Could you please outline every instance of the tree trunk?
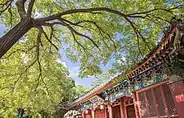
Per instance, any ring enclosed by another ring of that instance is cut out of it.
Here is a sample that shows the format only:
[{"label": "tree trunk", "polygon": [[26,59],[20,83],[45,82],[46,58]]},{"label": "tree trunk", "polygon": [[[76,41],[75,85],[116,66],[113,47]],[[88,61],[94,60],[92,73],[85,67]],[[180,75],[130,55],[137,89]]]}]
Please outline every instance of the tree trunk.
[{"label": "tree trunk", "polygon": [[22,21],[20,22],[7,33],[2,37],[0,39],[0,58],[16,43],[19,39],[33,27],[33,21],[31,20],[24,20],[26,21]]}]

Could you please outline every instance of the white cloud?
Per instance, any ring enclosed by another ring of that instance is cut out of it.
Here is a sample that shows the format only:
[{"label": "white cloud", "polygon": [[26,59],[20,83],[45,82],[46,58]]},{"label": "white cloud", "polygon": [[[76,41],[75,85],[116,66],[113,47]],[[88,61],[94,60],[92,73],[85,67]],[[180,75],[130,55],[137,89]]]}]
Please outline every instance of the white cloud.
[{"label": "white cloud", "polygon": [[42,14],[37,11],[36,11],[34,15],[34,18],[38,18],[43,17],[43,14]]},{"label": "white cloud", "polygon": [[66,68],[67,68],[66,62],[61,62],[62,65]]},{"label": "white cloud", "polygon": [[55,60],[59,63],[63,62],[60,60],[62,59],[60,59]]},{"label": "white cloud", "polygon": [[123,55],[121,59],[124,61],[126,61],[125,55],[124,57]]},{"label": "white cloud", "polygon": [[80,70],[80,66],[73,66],[75,67],[71,67],[69,68],[70,76],[74,78],[77,78],[79,74]]},{"label": "white cloud", "polygon": [[57,59],[56,61],[61,64],[66,68],[67,68],[67,66],[66,62],[61,61],[61,59]]},{"label": "white cloud", "polygon": [[120,60],[117,60],[117,63],[121,64],[125,62],[126,60],[126,59],[123,55]]}]

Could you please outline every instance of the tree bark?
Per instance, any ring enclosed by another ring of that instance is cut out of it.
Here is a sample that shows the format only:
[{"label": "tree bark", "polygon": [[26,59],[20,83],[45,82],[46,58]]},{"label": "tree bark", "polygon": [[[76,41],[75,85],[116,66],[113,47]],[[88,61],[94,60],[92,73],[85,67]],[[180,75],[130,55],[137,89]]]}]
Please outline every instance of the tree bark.
[{"label": "tree bark", "polygon": [[33,20],[31,19],[29,20],[25,20],[20,22],[7,33],[2,37],[0,39],[0,58],[16,43],[19,39],[33,27]]}]

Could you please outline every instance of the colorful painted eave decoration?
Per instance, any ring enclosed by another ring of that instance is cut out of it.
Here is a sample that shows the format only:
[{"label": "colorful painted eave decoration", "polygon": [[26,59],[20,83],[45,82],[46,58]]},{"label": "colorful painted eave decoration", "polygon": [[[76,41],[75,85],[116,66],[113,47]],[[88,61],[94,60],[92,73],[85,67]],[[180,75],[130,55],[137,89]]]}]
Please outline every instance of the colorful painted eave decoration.
[{"label": "colorful painted eave decoration", "polygon": [[129,79],[128,78],[124,76],[122,75],[123,74],[119,75],[112,80],[113,85],[115,85],[121,82],[122,81]]},{"label": "colorful painted eave decoration", "polygon": [[138,73],[141,73],[143,71],[144,71],[148,68],[150,67],[148,66],[150,62],[153,62],[151,61],[156,60],[157,56],[157,55],[161,55],[162,51],[163,49],[164,51],[164,49],[169,42],[170,44],[170,37],[173,36],[173,35],[176,30],[176,28],[175,28],[173,29],[169,32],[168,36],[163,39],[162,42],[158,45],[157,49],[153,51],[149,54],[150,56],[148,58],[144,59],[145,61],[139,65],[137,66],[125,75],[127,76],[125,77],[131,78],[131,77],[136,75],[138,71]]},{"label": "colorful painted eave decoration", "polygon": [[93,103],[101,103],[102,102],[103,104],[104,100],[104,98],[103,100],[100,96],[96,95],[95,96],[89,99],[89,101],[91,101]]}]

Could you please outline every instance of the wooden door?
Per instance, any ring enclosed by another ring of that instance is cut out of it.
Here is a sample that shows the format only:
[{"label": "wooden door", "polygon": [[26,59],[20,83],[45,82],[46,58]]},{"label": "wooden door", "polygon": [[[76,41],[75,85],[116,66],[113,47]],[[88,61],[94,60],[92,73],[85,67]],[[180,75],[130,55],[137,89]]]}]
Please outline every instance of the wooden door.
[{"label": "wooden door", "polygon": [[120,107],[120,105],[112,107],[112,110],[113,118],[121,118]]},{"label": "wooden door", "polygon": [[135,113],[134,105],[128,105],[130,106],[126,106],[127,116],[127,118],[136,118]]}]

